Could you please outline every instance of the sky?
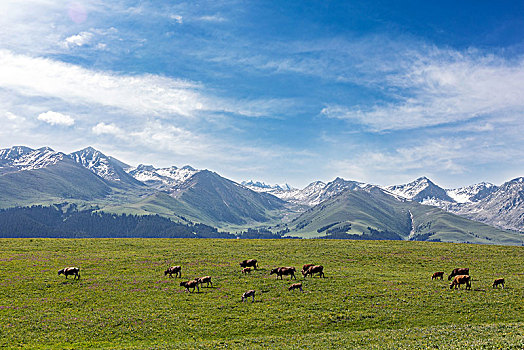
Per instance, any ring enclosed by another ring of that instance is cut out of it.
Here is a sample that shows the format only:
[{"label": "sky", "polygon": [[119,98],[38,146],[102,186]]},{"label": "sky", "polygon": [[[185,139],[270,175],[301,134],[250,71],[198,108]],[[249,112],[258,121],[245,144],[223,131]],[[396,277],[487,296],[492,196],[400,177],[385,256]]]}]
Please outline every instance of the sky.
[{"label": "sky", "polygon": [[438,1],[197,1],[126,1],[1,0],[0,11],[0,148],[23,145],[35,148],[46,146],[67,153],[91,146],[131,165],[150,164],[159,167],[190,165],[199,169],[209,169],[235,181],[252,180],[291,185],[300,189],[315,180],[330,181],[336,177],[382,185],[401,184],[425,175],[443,187],[454,188],[484,181],[499,184],[524,174],[524,1]]}]

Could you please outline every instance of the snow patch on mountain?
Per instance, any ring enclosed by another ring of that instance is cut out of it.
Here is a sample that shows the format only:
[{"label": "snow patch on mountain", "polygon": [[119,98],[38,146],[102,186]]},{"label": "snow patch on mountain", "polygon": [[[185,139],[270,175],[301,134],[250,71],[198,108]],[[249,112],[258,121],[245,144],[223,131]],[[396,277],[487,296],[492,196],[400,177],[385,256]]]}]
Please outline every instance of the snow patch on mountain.
[{"label": "snow patch on mountain", "polygon": [[0,166],[4,164],[8,164],[24,155],[34,151],[34,150],[28,147],[22,146],[16,146],[9,148],[0,150]]},{"label": "snow patch on mountain", "polygon": [[126,172],[137,180],[145,183],[151,186],[161,189],[166,189],[175,187],[180,185],[200,171],[189,166],[185,166],[181,168],[174,166],[166,168],[156,168],[151,165],[140,164],[136,167],[132,167],[125,169]]},{"label": "snow patch on mountain", "polygon": [[365,187],[367,184],[354,181],[348,181],[341,178],[336,178],[336,179],[328,183],[327,184],[321,181],[316,181],[301,189],[293,188],[287,184],[283,185],[269,185],[263,182],[245,181],[242,184],[252,190],[259,192],[264,192],[269,193],[285,201],[295,204],[309,206],[314,206],[346,190],[352,190]]},{"label": "snow patch on mountain", "polygon": [[280,192],[284,191],[284,192],[296,190],[296,188],[291,187],[288,183],[280,185],[282,184],[269,185],[264,182],[249,180],[251,181],[242,181],[241,184],[246,187],[256,192]]},{"label": "snow patch on mountain", "polygon": [[0,150],[0,168],[10,168],[15,171],[26,171],[44,168],[55,164],[64,159],[65,153],[57,152],[48,147],[44,147],[34,150],[27,147],[22,147],[18,146],[7,149]]},{"label": "snow patch on mountain", "polygon": [[484,198],[485,198],[498,189],[498,187],[490,183],[482,182],[480,183],[461,188],[453,189],[446,190],[447,194],[457,203],[465,203],[476,202]]},{"label": "snow patch on mountain", "polygon": [[70,154],[69,156],[75,161],[104,179],[112,181],[121,181],[121,177],[118,173],[118,171],[112,161],[112,158],[105,155],[99,151],[91,147],[86,148],[81,150]]},{"label": "snow patch on mountain", "polygon": [[524,232],[524,178],[520,177],[507,182],[503,184],[487,196],[478,201],[468,203],[452,208],[453,213],[500,228]]}]

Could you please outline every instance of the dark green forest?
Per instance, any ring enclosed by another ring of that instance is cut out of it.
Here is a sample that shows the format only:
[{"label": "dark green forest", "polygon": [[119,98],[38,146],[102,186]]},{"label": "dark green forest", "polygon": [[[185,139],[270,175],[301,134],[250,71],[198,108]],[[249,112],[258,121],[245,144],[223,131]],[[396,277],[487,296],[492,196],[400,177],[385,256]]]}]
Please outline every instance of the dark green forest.
[{"label": "dark green forest", "polygon": [[207,225],[196,223],[185,224],[174,222],[158,215],[148,215],[144,216],[123,214],[120,215],[90,210],[79,210],[73,203],[66,206],[57,205],[51,206],[38,206],[11,208],[0,210],[0,237],[7,238],[35,238],[39,237],[60,238],[107,238],[111,237],[176,238],[236,238],[236,236],[226,232],[220,232],[215,228]]}]

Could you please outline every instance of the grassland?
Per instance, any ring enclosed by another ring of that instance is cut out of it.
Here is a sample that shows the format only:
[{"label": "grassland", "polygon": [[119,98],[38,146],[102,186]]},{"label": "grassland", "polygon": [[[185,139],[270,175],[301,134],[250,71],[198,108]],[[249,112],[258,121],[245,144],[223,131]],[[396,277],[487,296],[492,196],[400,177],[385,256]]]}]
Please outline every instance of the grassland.
[{"label": "grassland", "polygon": [[[105,348],[155,349],[172,348],[373,348],[425,348],[524,349],[524,247],[516,247],[393,241],[256,240],[124,239],[2,239],[0,243],[0,347],[60,349]],[[280,281],[269,275],[270,268],[278,266],[296,266],[298,270],[305,262],[325,265],[326,279],[296,277],[304,283],[304,292],[288,292],[289,276]],[[165,267],[176,264],[183,266],[183,280],[206,275],[213,276],[213,288],[203,288],[200,293],[187,293],[179,285],[180,279],[164,278]],[[455,267],[469,267],[473,280],[472,290],[449,290],[449,281],[430,281],[431,274],[436,271],[448,272]],[[82,279],[75,281],[56,275],[59,268],[72,265],[81,267]],[[260,269],[247,276],[241,275],[238,262],[247,258],[259,259]],[[257,291],[256,303],[240,303],[240,295],[249,288]],[[490,284],[497,277],[506,277],[506,289],[493,289]]]}]

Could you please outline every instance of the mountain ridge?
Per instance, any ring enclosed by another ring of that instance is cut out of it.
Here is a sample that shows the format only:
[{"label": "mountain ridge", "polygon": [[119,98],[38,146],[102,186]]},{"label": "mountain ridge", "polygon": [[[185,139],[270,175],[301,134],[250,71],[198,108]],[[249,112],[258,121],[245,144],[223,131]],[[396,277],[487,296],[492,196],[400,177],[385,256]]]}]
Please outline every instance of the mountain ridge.
[{"label": "mountain ridge", "polygon": [[[307,235],[347,233],[348,219],[321,222],[322,226],[299,225],[295,220],[311,212],[326,213],[318,208],[335,203],[341,207],[332,211],[342,213],[348,206],[341,198],[358,203],[361,213],[370,212],[359,219],[351,221],[351,227],[362,232],[372,231],[365,237],[391,237],[436,239],[446,232],[452,232],[445,239],[487,241],[470,237],[469,226],[485,231],[486,227],[475,224],[467,219],[489,225],[503,237],[506,229],[523,232],[524,221],[524,178],[516,178],[498,187],[487,182],[456,189],[444,189],[425,177],[421,177],[407,184],[383,187],[338,177],[329,182],[315,181],[300,190],[287,185],[271,185],[258,181],[235,182],[209,170],[199,170],[190,166],[159,168],[149,165],[130,166],[91,147],[67,154],[45,147],[33,149],[22,145],[0,150],[0,199],[3,207],[69,202],[88,206],[96,206],[102,210],[118,213],[145,214],[159,214],[176,220],[189,221],[230,229],[275,227],[278,232],[304,233],[307,226]],[[406,223],[418,220],[417,211],[434,215],[439,223],[437,232],[418,230],[413,225],[407,232]],[[394,215],[385,215],[392,207],[407,208],[415,203],[429,205],[436,210],[409,209]],[[401,226],[397,223],[399,215],[404,218]],[[455,217],[445,213],[459,214],[462,220]],[[385,222],[379,225],[376,218],[382,218]]]}]

